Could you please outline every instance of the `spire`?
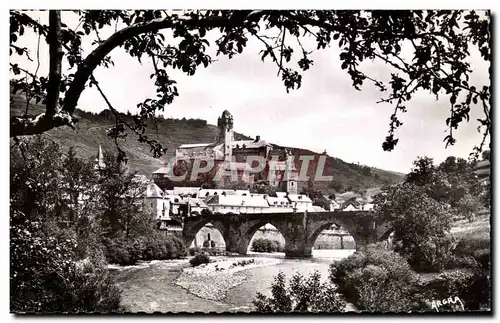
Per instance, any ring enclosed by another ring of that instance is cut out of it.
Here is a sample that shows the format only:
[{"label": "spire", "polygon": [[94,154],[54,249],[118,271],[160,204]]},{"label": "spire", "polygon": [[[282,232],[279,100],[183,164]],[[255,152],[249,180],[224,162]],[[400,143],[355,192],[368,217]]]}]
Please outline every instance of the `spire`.
[{"label": "spire", "polygon": [[97,157],[95,161],[96,162],[95,169],[101,170],[105,168],[106,166],[104,162],[104,158],[102,150],[101,145],[99,145],[99,148]]}]

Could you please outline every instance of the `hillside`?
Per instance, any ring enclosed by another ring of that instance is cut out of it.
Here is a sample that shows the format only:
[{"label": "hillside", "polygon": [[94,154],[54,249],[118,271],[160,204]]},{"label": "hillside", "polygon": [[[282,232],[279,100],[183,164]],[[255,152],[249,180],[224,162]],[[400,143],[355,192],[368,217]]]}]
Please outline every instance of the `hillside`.
[{"label": "hillside", "polygon": [[[168,150],[166,155],[160,159],[153,158],[150,153],[149,146],[138,142],[133,134],[129,133],[126,139],[120,143],[122,148],[127,154],[130,169],[144,175],[150,176],[153,171],[160,167],[175,154],[175,150],[180,144],[213,142],[218,133],[218,128],[214,125],[207,124],[205,120],[193,119],[166,119],[160,118],[156,123],[148,125],[148,134],[163,144]],[[43,135],[56,141],[66,150],[73,146],[80,156],[86,158],[95,158],[99,145],[106,150],[112,150],[116,149],[113,141],[106,135],[106,131],[114,122],[112,114],[108,109],[98,114],[86,112],[77,109],[75,115],[79,120],[75,130],[65,127],[55,129],[48,131]],[[331,183],[325,182],[315,182],[313,187],[326,191],[353,191],[383,186],[401,181],[402,174],[345,162],[338,158],[328,156],[323,174],[324,176],[333,175],[335,180]],[[320,154],[305,149],[290,147],[282,147],[274,145],[276,149],[290,148],[296,157],[296,166],[300,168],[299,155],[314,155],[315,159],[309,165],[308,175],[314,177]],[[10,111],[11,115],[22,115],[26,107],[26,98],[20,94],[11,95],[11,102]],[[43,107],[30,104],[29,114],[36,114],[44,111]],[[252,138],[235,132],[235,136],[237,140]],[[299,187],[307,187],[309,183],[299,183]]]}]

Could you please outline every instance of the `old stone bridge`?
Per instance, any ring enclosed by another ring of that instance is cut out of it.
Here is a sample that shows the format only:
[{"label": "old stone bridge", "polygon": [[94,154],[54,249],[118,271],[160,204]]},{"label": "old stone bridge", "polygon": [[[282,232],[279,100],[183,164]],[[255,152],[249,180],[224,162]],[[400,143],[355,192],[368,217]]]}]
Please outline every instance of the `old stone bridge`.
[{"label": "old stone bridge", "polygon": [[381,240],[387,236],[389,228],[387,224],[380,220],[376,220],[372,211],[331,211],[326,212],[284,213],[244,214],[216,214],[187,217],[183,218],[183,238],[187,247],[191,244],[199,230],[207,224],[210,223],[220,231],[225,241],[227,251],[242,254],[247,254],[248,247],[253,236],[258,229],[264,225],[269,223],[278,229],[285,239],[285,257],[310,257],[312,253],[312,248],[320,233],[334,224],[341,226],[354,238],[357,249],[362,249],[367,245]]}]

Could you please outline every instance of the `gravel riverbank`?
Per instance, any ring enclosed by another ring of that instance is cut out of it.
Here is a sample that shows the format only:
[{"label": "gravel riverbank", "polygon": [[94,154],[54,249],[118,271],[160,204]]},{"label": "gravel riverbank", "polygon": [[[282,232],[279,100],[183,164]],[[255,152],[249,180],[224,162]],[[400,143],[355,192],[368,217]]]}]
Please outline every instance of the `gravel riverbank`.
[{"label": "gravel riverbank", "polygon": [[276,265],[282,262],[282,259],[263,258],[239,257],[237,260],[233,259],[215,259],[215,261],[208,264],[192,268],[183,268],[182,272],[174,282],[175,284],[184,288],[196,296],[206,299],[216,301],[221,301],[225,299],[229,290],[243,283],[248,278],[246,270],[252,268]]}]

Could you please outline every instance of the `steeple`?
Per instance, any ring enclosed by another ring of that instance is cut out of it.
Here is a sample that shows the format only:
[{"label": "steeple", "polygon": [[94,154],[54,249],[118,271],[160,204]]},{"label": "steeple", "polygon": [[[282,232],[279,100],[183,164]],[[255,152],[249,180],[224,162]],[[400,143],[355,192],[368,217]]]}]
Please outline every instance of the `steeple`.
[{"label": "steeple", "polygon": [[99,147],[97,158],[95,159],[96,165],[95,163],[94,169],[98,170],[102,170],[106,168],[105,161],[104,163],[104,158],[101,146],[100,144]]},{"label": "steeple", "polygon": [[234,139],[233,128],[233,117],[229,111],[225,110],[222,114],[220,118],[218,118],[219,136],[217,143],[223,143],[224,159],[226,161],[231,161],[232,153],[232,143]]},{"label": "steeple", "polygon": [[286,192],[290,194],[297,194],[298,190],[298,172],[295,166],[294,160],[294,156],[290,150],[286,149],[285,154],[286,160],[285,181],[284,180],[286,187]]}]

